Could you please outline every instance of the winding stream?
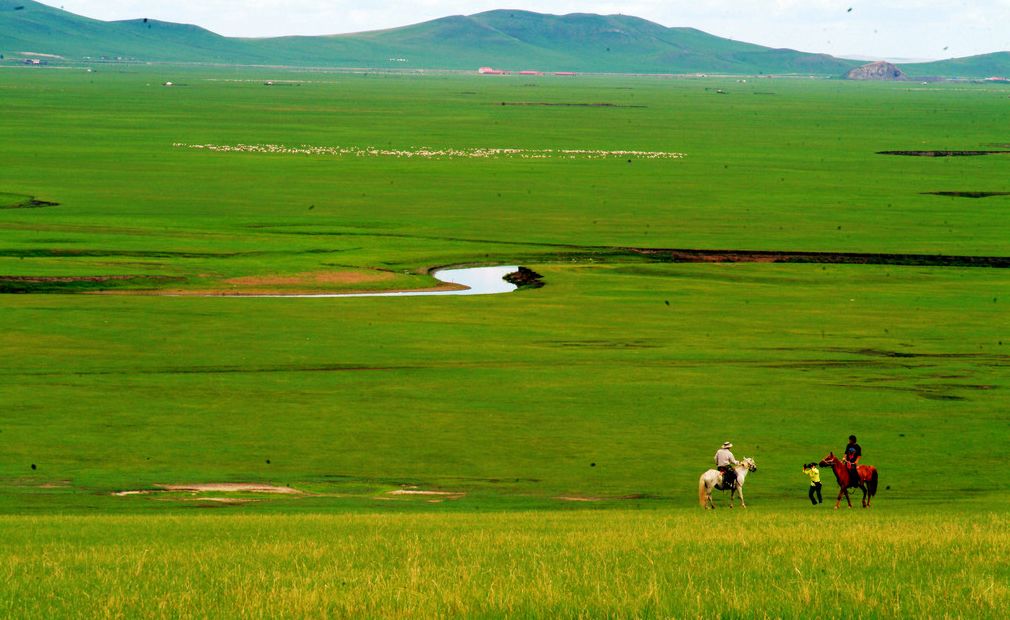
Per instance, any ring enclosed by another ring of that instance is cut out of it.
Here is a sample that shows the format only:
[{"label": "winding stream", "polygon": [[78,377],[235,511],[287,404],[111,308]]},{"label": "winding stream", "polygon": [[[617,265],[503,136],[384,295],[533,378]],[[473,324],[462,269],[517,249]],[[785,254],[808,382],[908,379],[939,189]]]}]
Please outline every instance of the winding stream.
[{"label": "winding stream", "polygon": [[[266,295],[247,295],[259,297],[322,298],[343,297],[390,297],[413,296],[481,295],[507,293],[516,290],[517,286],[504,280],[504,276],[517,271],[519,266],[496,266],[490,267],[447,269],[436,270],[431,275],[442,282],[460,285],[468,288],[457,290],[430,290],[358,293],[329,293],[284,295],[280,294]],[[235,298],[243,295],[228,295]]]}]

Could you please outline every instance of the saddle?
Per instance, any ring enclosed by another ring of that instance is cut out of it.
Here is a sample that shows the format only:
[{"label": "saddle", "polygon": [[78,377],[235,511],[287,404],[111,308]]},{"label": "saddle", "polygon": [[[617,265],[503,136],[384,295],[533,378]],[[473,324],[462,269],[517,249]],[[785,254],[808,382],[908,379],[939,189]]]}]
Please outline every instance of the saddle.
[{"label": "saddle", "polygon": [[849,473],[849,477],[850,477],[848,485],[846,488],[859,488],[864,482],[861,475],[858,471],[858,466],[857,469],[857,476],[855,480],[852,480],[851,470],[846,463],[846,469]]}]

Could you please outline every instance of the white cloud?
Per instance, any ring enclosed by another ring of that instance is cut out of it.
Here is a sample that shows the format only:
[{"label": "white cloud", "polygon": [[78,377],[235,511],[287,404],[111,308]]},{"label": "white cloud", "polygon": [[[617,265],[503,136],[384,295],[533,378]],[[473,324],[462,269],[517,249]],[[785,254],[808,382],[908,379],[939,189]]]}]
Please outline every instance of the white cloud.
[{"label": "white cloud", "polygon": [[669,26],[691,26],[717,35],[774,47],[789,47],[805,51],[869,56],[934,58],[976,54],[1010,49],[1010,0],[704,0],[633,0],[626,2],[598,0],[397,0],[365,4],[358,0],[44,0],[49,4],[98,19],[121,19],[143,17],[197,24],[228,36],[276,36],[286,34],[330,34],[396,27],[453,14],[469,14],[502,7],[553,13],[585,12],[635,15]]}]

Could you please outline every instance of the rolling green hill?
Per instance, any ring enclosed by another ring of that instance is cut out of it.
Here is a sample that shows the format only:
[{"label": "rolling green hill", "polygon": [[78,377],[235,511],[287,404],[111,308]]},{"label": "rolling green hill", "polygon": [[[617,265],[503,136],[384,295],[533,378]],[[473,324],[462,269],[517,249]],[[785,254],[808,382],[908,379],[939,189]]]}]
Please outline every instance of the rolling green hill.
[{"label": "rolling green hill", "polygon": [[902,65],[902,69],[914,76],[936,76],[974,78],[983,78],[993,76],[1010,77],[1010,52],[997,52],[990,54],[925,63]]},{"label": "rolling green hill", "polygon": [[389,30],[332,36],[244,39],[224,37],[198,27],[143,19],[115,22],[90,19],[27,0],[0,0],[0,52],[12,57],[22,52],[59,55],[69,60],[116,58],[147,61],[217,62],[221,63],[464,69],[488,65],[514,70],[533,69],[556,71],[676,73],[695,72],[742,73],[798,73],[841,74],[859,63],[823,55],[769,48],[716,37],[691,28],[668,28],[639,18],[616,15],[575,14],[559,16],[520,11],[496,10],[469,16],[454,16]]},{"label": "rolling green hill", "polygon": [[[495,10],[468,16],[452,16],[394,29],[332,36],[297,36],[255,39],[224,37],[197,26],[142,19],[108,22],[83,17],[29,0],[0,0],[0,51],[8,60],[24,58],[26,53],[58,56],[66,60],[117,60],[385,68],[472,69],[482,65],[511,70],[647,73],[797,74],[842,75],[861,62],[786,49],[776,49],[717,37],[692,28],[669,28],[634,16],[585,14],[551,15],[515,10]],[[1010,74],[1010,52],[997,53],[930,63],[903,65],[903,69],[912,76],[984,77]]]},{"label": "rolling green hill", "polygon": [[196,26],[142,19],[114,22],[105,22],[84,17],[28,0],[0,0],[0,52],[7,56],[18,56],[24,53],[58,55],[70,60],[117,58],[144,60],[170,60],[192,62],[255,62],[262,59],[257,57],[257,51],[245,41],[226,38]]}]

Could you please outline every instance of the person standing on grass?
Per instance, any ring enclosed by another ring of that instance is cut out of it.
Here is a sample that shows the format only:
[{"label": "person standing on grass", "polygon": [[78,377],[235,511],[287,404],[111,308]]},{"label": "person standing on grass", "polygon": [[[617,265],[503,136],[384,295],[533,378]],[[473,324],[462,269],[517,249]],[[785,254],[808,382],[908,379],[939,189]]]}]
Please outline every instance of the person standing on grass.
[{"label": "person standing on grass", "polygon": [[849,487],[859,487],[861,483],[860,477],[858,471],[858,463],[861,457],[861,446],[857,443],[857,439],[855,435],[850,435],[848,443],[845,448],[844,453],[844,458],[849,470]]},{"label": "person standing on grass", "polygon": [[803,473],[810,478],[810,486],[808,496],[813,505],[816,505],[823,502],[822,493],[822,486],[820,478],[820,473],[815,463],[808,463],[803,466]]}]

